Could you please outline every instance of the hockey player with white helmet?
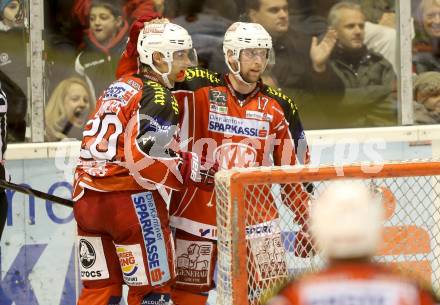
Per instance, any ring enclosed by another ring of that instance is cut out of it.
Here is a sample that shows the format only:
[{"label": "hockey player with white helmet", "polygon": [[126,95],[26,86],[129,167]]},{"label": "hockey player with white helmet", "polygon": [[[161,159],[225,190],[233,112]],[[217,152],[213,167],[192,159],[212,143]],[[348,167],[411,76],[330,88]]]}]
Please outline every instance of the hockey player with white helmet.
[{"label": "hockey player with white helmet", "polygon": [[260,24],[242,23],[237,22],[229,28],[225,35],[223,45],[223,51],[225,58],[225,63],[236,79],[249,86],[255,85],[256,80],[254,79],[247,80],[243,79],[241,68],[240,59],[245,62],[258,56],[262,59],[261,73],[265,71],[268,64],[273,65],[275,60],[272,48],[272,38],[264,28]]},{"label": "hockey player with white helmet", "polygon": [[[177,84],[173,90],[183,113],[183,129],[181,135],[182,142],[188,139],[188,151],[192,151],[224,169],[270,165],[272,161],[276,165],[290,165],[309,162],[309,153],[297,107],[291,98],[264,83],[261,78],[268,65],[273,62],[272,39],[268,33],[260,24],[237,22],[229,27],[224,36],[223,49],[226,64],[231,72],[223,75],[204,69],[187,69],[185,81]],[[216,199],[213,191],[189,185],[184,193],[173,192],[170,207],[170,225],[175,228],[176,256],[186,255],[189,245],[197,244],[204,250],[199,259],[209,262],[206,271],[189,270],[178,263],[176,267],[177,272],[176,283],[172,294],[174,302],[178,305],[199,305],[206,304],[208,291],[214,287],[213,276],[217,258],[216,211]],[[276,262],[272,261],[268,270],[258,270],[262,275],[257,286],[267,280],[269,272],[272,276],[285,277],[284,249],[280,239],[278,220],[279,215],[272,196],[268,193],[257,201],[253,200],[252,205],[261,207],[261,213],[249,224],[254,230],[263,228],[271,233],[264,237],[269,246],[270,257],[277,257]],[[308,193],[302,185],[298,184],[284,185],[283,200],[293,212],[296,221],[302,229],[297,235],[295,255],[305,257],[312,254],[312,244],[307,238],[307,209]],[[259,245],[263,242],[258,234],[248,235],[250,252],[249,256],[259,268],[264,269],[263,265],[267,265],[267,255],[261,255]]]},{"label": "hockey player with white helmet", "polygon": [[170,90],[178,80],[182,80],[188,67],[196,64],[196,55],[192,47],[192,41],[186,30],[179,26],[165,21],[152,21],[144,25],[138,37],[137,49],[140,63],[138,73],[120,78],[111,84],[97,101],[96,109],[84,129],[79,162],[76,168],[73,195],[75,203],[74,212],[77,223],[80,271],[83,288],[78,305],[97,305],[120,304],[123,284],[128,286],[128,305],[153,304],[172,304],[169,288],[175,277],[173,242],[169,225],[169,218],[166,204],[159,192],[164,189],[179,190],[192,183],[203,183],[198,180],[200,167],[192,163],[195,158],[188,158],[186,154],[176,151],[176,133],[179,122],[179,111],[177,103]]},{"label": "hockey player with white helmet", "polygon": [[[139,61],[143,64],[147,65],[152,71],[160,76],[167,88],[172,89],[175,81],[182,81],[184,77],[184,73],[187,67],[192,66],[197,66],[197,55],[195,50],[192,46],[192,41],[190,36],[186,30],[177,24],[170,23],[165,21],[164,23],[154,23],[147,26],[141,32],[137,44],[137,50],[139,54]],[[154,54],[160,52],[163,62],[156,64],[153,59]]]},{"label": "hockey player with white helmet", "polygon": [[[260,24],[236,22],[230,26],[225,34],[223,47],[225,60],[231,72],[223,75],[205,69],[193,68],[186,69],[185,81],[176,83],[173,93],[179,103],[182,125],[180,136],[181,142],[188,144],[184,149],[193,154],[200,155],[206,160],[205,166],[212,164],[223,168],[259,166],[270,165],[272,161],[276,165],[289,165],[309,162],[309,152],[298,110],[293,100],[282,92],[263,83],[261,77],[267,67],[273,60],[271,37]],[[173,192],[170,205],[170,224],[175,230],[175,248],[178,259],[176,269],[177,273],[175,286],[172,293],[173,301],[176,305],[206,305],[209,290],[215,286],[213,276],[217,259],[216,202],[214,191],[190,183],[183,192]],[[302,227],[296,236],[295,256],[305,257],[313,254],[311,242],[307,237],[307,221],[308,193],[302,185],[284,185],[284,202],[294,212],[296,222]],[[266,194],[265,199],[251,203],[262,208],[260,215],[253,224],[254,229],[263,228],[275,233],[264,237],[269,245],[274,245],[272,256],[281,258],[276,266],[285,265],[283,245],[279,242],[278,213],[270,194]],[[134,73],[137,68],[133,58],[129,56],[132,52],[134,41],[129,42],[118,69],[118,75],[129,75]],[[183,258],[188,257],[195,245],[201,248],[197,258],[198,266],[207,266],[202,268],[189,267]],[[273,264],[268,272],[277,273],[281,277],[286,276],[282,271]],[[250,238],[250,243],[255,246],[261,241]],[[258,260],[258,253],[250,253],[254,260]]]},{"label": "hockey player with white helmet", "polygon": [[338,182],[329,183],[326,189],[322,194],[311,206],[311,232],[320,253],[327,262],[326,268],[314,274],[309,274],[293,281],[283,288],[280,293],[269,301],[266,305],[344,304],[378,304],[397,305],[401,304],[414,305],[427,305],[434,304],[433,296],[429,290],[419,285],[416,281],[397,272],[384,265],[376,263],[371,260],[376,253],[382,241],[384,214],[384,207],[379,194],[360,182],[343,180]]}]

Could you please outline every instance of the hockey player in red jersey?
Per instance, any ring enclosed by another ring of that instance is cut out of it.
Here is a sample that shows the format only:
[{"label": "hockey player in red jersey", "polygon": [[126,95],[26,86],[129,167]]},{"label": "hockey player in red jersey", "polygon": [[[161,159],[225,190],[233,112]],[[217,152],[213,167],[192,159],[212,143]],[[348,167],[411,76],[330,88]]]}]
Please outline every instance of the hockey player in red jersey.
[{"label": "hockey player in red jersey", "polygon": [[382,236],[382,223],[384,219],[384,208],[379,198],[364,185],[360,183],[335,182],[329,184],[318,200],[311,205],[311,233],[323,257],[328,260],[328,267],[314,274],[310,274],[292,282],[282,289],[280,293],[269,301],[266,305],[343,304],[376,304],[399,305],[430,305],[435,303],[433,296],[426,287],[422,287],[414,280],[385,266],[371,261],[380,244]]},{"label": "hockey player in red jersey", "polygon": [[75,201],[74,212],[78,227],[78,247],[81,277],[84,287],[78,302],[79,305],[97,305],[120,304],[123,283],[129,286],[128,305],[151,304],[170,304],[170,285],[175,277],[173,241],[170,230],[167,207],[159,193],[163,189],[181,190],[184,185],[203,183],[198,157],[190,153],[179,153],[175,135],[178,129],[179,117],[178,105],[170,90],[176,81],[183,80],[187,67],[197,64],[191,38],[185,29],[176,24],[159,22],[145,23],[136,42],[140,65],[139,74],[124,76],[113,82],[98,100],[95,111],[85,126],[79,161],[75,174],[73,197]]},{"label": "hockey player in red jersey", "polygon": [[[225,60],[231,72],[226,75],[221,75],[202,69],[187,69],[185,82],[177,84],[173,91],[183,112],[181,137],[183,142],[188,139],[188,150],[219,164],[220,168],[245,167],[271,165],[289,165],[308,163],[309,153],[297,107],[292,99],[281,92],[262,83],[261,77],[272,57],[272,39],[260,24],[236,22],[225,33],[223,48]],[[183,193],[173,193],[170,208],[170,217],[171,225],[175,230],[177,263],[176,268],[177,272],[176,283],[173,290],[173,301],[178,305],[197,305],[206,303],[208,291],[213,287],[213,276],[217,253],[216,244],[216,210],[215,195],[213,191],[206,191],[196,186],[189,185]],[[308,194],[302,185],[284,185],[284,202],[295,214],[295,219],[304,229],[297,234],[296,256],[308,256],[311,251],[311,242],[307,239],[306,226]],[[278,253],[285,250],[279,241],[278,211],[269,193],[250,204],[261,206],[261,215],[247,221],[249,231],[262,229],[271,234],[267,238],[274,239],[268,242],[279,247],[273,250]],[[249,243],[259,243],[257,234],[248,234]],[[197,265],[189,257],[197,248]],[[250,253],[251,259],[258,260],[257,254]]]}]

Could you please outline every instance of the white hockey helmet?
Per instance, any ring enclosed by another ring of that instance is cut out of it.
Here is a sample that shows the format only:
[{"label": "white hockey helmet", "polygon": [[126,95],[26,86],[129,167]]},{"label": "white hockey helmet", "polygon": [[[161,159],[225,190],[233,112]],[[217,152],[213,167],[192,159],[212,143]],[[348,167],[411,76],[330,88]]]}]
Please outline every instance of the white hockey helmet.
[{"label": "white hockey helmet", "polygon": [[[169,81],[167,76],[171,71],[171,67],[175,52],[185,50],[189,50],[188,58],[191,60],[191,66],[197,66],[197,55],[194,48],[193,50],[192,39],[187,30],[179,25],[168,22],[164,23],[145,23],[143,30],[139,34],[137,45],[137,50],[139,54],[139,58],[140,62],[149,66],[157,73],[162,76],[167,86],[171,88],[172,86]],[[168,63],[168,73],[161,73],[153,63],[153,52],[159,52],[164,56],[164,60]]]},{"label": "white hockey helmet", "polygon": [[[263,48],[268,49],[268,60],[265,65],[274,63],[274,57],[272,49],[272,39],[269,33],[265,30],[263,26],[257,23],[235,22],[227,30],[224,37],[223,46],[223,50],[226,64],[231,72],[238,77],[244,82],[239,74],[240,72],[240,67],[239,62],[240,52],[244,49]],[[238,67],[237,71],[233,70],[228,60],[228,51],[231,51],[233,60],[237,62]]]},{"label": "white hockey helmet", "polygon": [[345,181],[331,182],[321,196],[312,203],[311,212],[311,225],[310,229],[319,249],[324,256],[329,258],[344,259],[352,258],[369,257],[374,255],[378,248],[382,237],[382,228],[384,217],[384,208],[379,195],[375,195],[367,186],[359,182],[349,181]]}]

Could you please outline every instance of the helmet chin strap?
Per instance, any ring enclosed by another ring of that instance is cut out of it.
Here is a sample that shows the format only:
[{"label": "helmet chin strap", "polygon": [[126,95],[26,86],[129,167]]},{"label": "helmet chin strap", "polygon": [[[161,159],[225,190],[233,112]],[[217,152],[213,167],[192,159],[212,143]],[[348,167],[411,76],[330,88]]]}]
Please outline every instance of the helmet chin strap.
[{"label": "helmet chin strap", "polygon": [[153,70],[155,72],[161,76],[165,85],[168,89],[172,89],[173,88],[173,84],[172,86],[171,83],[168,78],[168,76],[170,73],[172,68],[171,66],[171,62],[167,61],[168,68],[168,72],[164,73],[160,72],[156,67],[154,64],[150,65],[150,66]]},{"label": "helmet chin strap", "polygon": [[[244,80],[241,74],[240,62],[239,61],[237,58],[233,57],[236,63],[237,63],[238,69],[237,71],[234,71],[232,67],[229,63],[229,62],[226,57],[226,64],[229,69],[236,79],[240,82],[247,86],[253,86],[254,83],[250,83]],[[266,63],[264,66],[263,70],[264,72],[267,66],[267,60]]]},{"label": "helmet chin strap", "polygon": [[233,58],[237,64],[239,70],[235,71],[234,70],[230,64],[226,56],[225,57],[225,61],[227,66],[230,71],[238,81],[249,87],[253,85],[252,83],[247,82],[242,78],[241,73],[240,64],[237,58],[233,57]]}]

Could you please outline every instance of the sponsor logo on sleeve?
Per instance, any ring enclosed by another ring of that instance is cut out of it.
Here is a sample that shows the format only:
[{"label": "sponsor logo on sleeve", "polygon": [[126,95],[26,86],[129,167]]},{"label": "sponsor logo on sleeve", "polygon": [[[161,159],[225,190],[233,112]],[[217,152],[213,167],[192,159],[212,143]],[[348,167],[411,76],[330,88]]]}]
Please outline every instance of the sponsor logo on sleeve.
[{"label": "sponsor logo on sleeve", "polygon": [[93,237],[79,236],[77,242],[78,242],[78,246],[80,265],[81,280],[99,280],[109,278],[109,274],[105,258],[102,242],[100,237]]},{"label": "sponsor logo on sleeve", "polygon": [[109,88],[104,91],[103,97],[103,101],[110,100],[117,100],[121,101],[124,105],[136,94],[140,91],[135,89],[135,88],[128,84],[124,82],[115,82],[111,84]]},{"label": "sponsor logo on sleeve", "polygon": [[209,93],[210,108],[210,112],[214,112],[222,114],[226,114],[228,112],[227,103],[227,97],[226,92],[224,92],[217,90],[210,90]]},{"label": "sponsor logo on sleeve", "polygon": [[267,121],[271,122],[273,119],[273,115],[266,113],[257,111],[247,110],[246,113],[246,118]]},{"label": "sponsor logo on sleeve", "polygon": [[213,113],[209,113],[209,122],[208,129],[213,132],[246,137],[257,138],[266,138],[268,134],[269,126],[269,122],[263,121],[258,121],[250,119],[243,119],[230,116],[222,115]]},{"label": "sponsor logo on sleeve", "polygon": [[168,252],[166,246],[166,242],[161,227],[161,223],[151,191],[132,195],[132,198],[136,213],[140,223],[144,240],[147,257],[147,264],[151,285],[154,286],[163,284],[171,279],[170,268],[168,261]]},{"label": "sponsor logo on sleeve", "polygon": [[148,280],[146,276],[145,268],[143,260],[141,248],[139,244],[133,245],[115,245],[121,268],[123,275],[124,281],[127,285],[132,286],[137,286],[148,285]]},{"label": "sponsor logo on sleeve", "polygon": [[176,282],[178,283],[196,285],[209,285],[211,282],[210,274],[213,243],[208,241],[193,241],[177,239],[176,242],[177,270],[177,275]]}]

